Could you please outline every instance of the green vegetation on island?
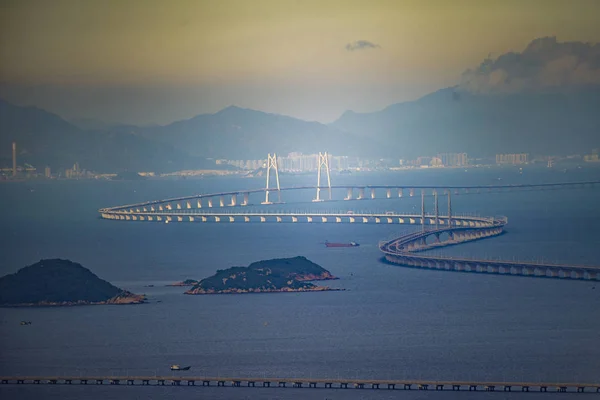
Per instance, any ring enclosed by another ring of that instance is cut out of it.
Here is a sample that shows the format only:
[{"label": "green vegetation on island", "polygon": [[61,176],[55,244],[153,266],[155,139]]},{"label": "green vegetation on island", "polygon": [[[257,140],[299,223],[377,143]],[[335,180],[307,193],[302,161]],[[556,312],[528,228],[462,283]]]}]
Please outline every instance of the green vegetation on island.
[{"label": "green vegetation on island", "polygon": [[253,263],[246,267],[233,267],[223,270],[218,270],[215,275],[201,280],[185,294],[211,294],[244,293],[284,292],[307,291],[315,291],[338,290],[328,287],[315,285],[309,281],[338,279],[327,270],[303,257],[295,257],[260,261]]},{"label": "green vegetation on island", "polygon": [[89,270],[77,263],[68,260],[58,259],[46,259],[21,269],[17,272],[0,278],[0,306],[48,306],[98,304],[135,304],[144,302],[145,296],[137,295],[121,289],[98,277]]}]

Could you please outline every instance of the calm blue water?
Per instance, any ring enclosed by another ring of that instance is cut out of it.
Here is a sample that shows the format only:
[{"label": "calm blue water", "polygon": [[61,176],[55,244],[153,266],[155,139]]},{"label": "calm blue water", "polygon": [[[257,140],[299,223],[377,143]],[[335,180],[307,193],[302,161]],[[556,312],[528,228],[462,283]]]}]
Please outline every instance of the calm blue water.
[{"label": "calm blue water", "polygon": [[[424,271],[382,264],[376,243],[407,228],[385,225],[255,224],[125,223],[98,219],[97,208],[174,196],[265,186],[262,178],[125,182],[66,182],[1,184],[0,274],[4,275],[44,258],[59,257],[74,260],[118,286],[150,297],[150,304],[135,306],[96,306],[65,308],[0,309],[0,374],[170,374],[170,364],[192,365],[191,374],[251,376],[350,377],[491,380],[597,381],[600,374],[600,283]],[[547,260],[600,265],[600,227],[599,188],[454,196],[453,211],[508,216],[507,235],[444,250],[447,254]],[[181,288],[164,287],[165,283],[211,275],[216,270],[263,259],[303,255],[342,278],[331,284],[348,290],[340,292],[205,296],[184,296]],[[515,169],[424,171],[334,176],[334,184],[494,184],[500,176],[503,183],[577,181],[600,178],[599,169],[583,169],[565,173],[531,168],[520,176]],[[29,388],[0,387],[0,393],[10,398],[33,396],[120,398],[148,398],[141,388]],[[202,393],[217,398],[390,398],[390,394],[376,396],[325,391],[309,392],[215,389]],[[420,211],[420,197],[402,199],[318,204],[323,209]],[[283,200],[292,203],[278,208],[304,209],[315,206],[295,202],[313,197],[314,193],[293,193]],[[281,176],[283,186],[314,184],[315,177]],[[322,241],[359,241],[360,248],[326,249]],[[153,391],[153,396],[189,396],[188,389],[169,388]],[[19,326],[20,320],[32,320],[32,326]],[[402,394],[402,398],[430,398],[422,396]]]}]

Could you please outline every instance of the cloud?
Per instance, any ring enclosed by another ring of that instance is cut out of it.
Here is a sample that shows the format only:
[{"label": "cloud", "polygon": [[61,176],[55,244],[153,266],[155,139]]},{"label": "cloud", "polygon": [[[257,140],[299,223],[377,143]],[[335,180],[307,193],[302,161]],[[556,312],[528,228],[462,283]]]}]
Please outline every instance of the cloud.
[{"label": "cloud", "polygon": [[527,91],[539,91],[551,88],[556,89],[586,85],[600,85],[600,44],[594,44],[579,42],[557,42],[556,37],[546,37],[533,40],[522,53],[509,52],[500,56],[494,60],[488,57],[476,68],[467,70],[462,74],[460,88],[473,93],[513,93]]},{"label": "cloud", "polygon": [[350,43],[348,43],[345,47],[347,51],[365,50],[372,49],[376,49],[381,48],[381,46],[372,42],[364,40],[360,40]]}]

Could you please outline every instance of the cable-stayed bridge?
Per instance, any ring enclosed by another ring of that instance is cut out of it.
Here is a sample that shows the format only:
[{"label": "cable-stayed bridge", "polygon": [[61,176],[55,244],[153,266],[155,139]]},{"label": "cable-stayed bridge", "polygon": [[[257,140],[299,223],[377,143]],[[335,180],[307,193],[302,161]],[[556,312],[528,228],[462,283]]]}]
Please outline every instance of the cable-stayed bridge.
[{"label": "cable-stayed bridge", "polygon": [[[438,186],[432,185],[332,185],[327,153],[318,153],[317,186],[281,187],[276,154],[268,155],[265,188],[196,195],[157,200],[100,209],[99,213],[103,219],[123,221],[225,223],[300,223],[407,224],[421,229],[378,245],[388,262],[411,267],[455,271],[571,279],[598,280],[600,267],[588,266],[461,258],[433,255],[425,251],[501,235],[508,221],[506,217],[483,217],[467,215],[454,215],[452,211],[452,195],[514,191],[519,190],[543,190],[590,187],[600,185],[600,181],[505,185]],[[307,209],[300,211],[279,211],[273,206],[287,204],[284,199],[289,196],[293,203],[297,203],[296,191],[314,191],[313,203],[344,201],[357,201],[421,196],[421,213],[406,213],[371,211],[330,211],[316,210],[306,202]],[[431,196],[434,200],[434,212],[427,212],[424,199]],[[440,196],[447,205],[447,212],[442,216],[439,206]],[[334,189],[346,193],[344,198],[333,198]],[[258,206],[259,212],[254,209],[249,205]],[[276,181],[271,185],[272,177]]]}]

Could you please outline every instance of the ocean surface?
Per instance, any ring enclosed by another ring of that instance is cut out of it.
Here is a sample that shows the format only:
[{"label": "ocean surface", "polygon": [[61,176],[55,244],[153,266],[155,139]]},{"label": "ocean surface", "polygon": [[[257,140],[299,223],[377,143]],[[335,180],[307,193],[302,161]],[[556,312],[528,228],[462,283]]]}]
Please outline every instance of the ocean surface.
[{"label": "ocean surface", "polygon": [[[264,178],[207,178],[126,182],[98,181],[69,181],[6,183],[0,185],[0,275],[12,273],[45,257],[73,259],[120,288],[149,295],[149,304],[126,306],[86,306],[55,308],[0,308],[0,375],[76,374],[171,375],[170,364],[192,365],[190,375],[347,378],[599,382],[600,370],[600,282],[592,282],[498,276],[413,269],[382,263],[377,243],[409,229],[401,225],[349,224],[284,224],[119,222],[99,219],[98,208],[187,195],[264,187]],[[506,235],[444,249],[445,254],[600,265],[600,187],[453,195],[453,213],[508,216]],[[330,292],[195,296],[182,295],[185,288],[164,286],[188,278],[203,278],[221,269],[265,259],[303,255],[341,278],[327,283],[347,290]],[[232,388],[41,387],[0,385],[0,398],[87,398],[118,399],[141,398],[189,398],[191,394],[218,399],[348,399],[430,399],[436,393]],[[600,180],[600,168],[561,170],[526,167],[521,175],[516,168],[434,170],[333,175],[333,184],[447,185],[460,184],[478,185]],[[284,205],[271,205],[271,209],[420,212],[420,196],[365,201],[309,203],[315,192],[283,192]],[[279,176],[284,187],[316,184],[316,176]],[[323,241],[359,241],[360,248],[325,248]],[[486,394],[446,393],[445,398],[487,398]],[[495,398],[522,398],[536,395],[488,393]],[[446,199],[440,195],[440,214],[446,214]],[[345,191],[333,191],[334,198],[343,199]],[[433,198],[429,195],[426,208],[433,211]],[[20,326],[20,320],[32,321],[32,325]],[[255,194],[254,204],[264,200]]]}]

